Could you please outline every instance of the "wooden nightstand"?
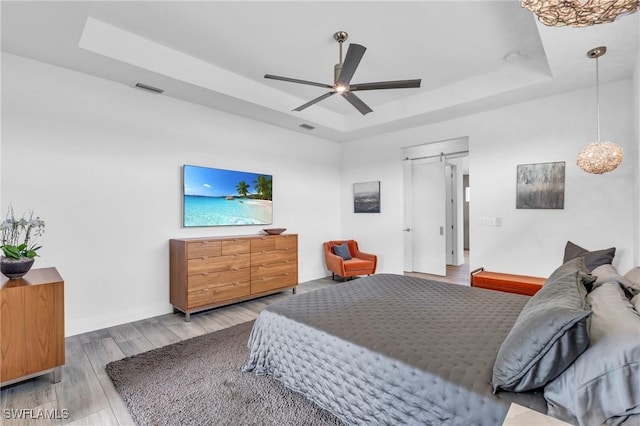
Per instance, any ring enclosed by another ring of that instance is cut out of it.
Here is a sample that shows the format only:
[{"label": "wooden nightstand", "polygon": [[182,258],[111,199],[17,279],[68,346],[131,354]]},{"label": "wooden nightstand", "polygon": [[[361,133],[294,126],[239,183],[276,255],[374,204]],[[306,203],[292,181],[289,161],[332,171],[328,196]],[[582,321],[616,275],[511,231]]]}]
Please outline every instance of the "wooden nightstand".
[{"label": "wooden nightstand", "polygon": [[64,301],[64,282],[55,268],[32,269],[23,278],[11,279],[2,276],[0,280],[1,325],[0,330],[0,381],[2,386],[50,372],[53,372],[53,382],[61,381],[61,367],[65,362]]},{"label": "wooden nightstand", "polygon": [[570,426],[570,424],[520,405],[512,403],[507,414],[502,426]]},{"label": "wooden nightstand", "polygon": [[540,289],[546,280],[546,278],[521,275],[509,274],[495,272],[485,271],[483,267],[471,272],[471,277],[470,281],[472,287],[476,287],[501,291],[532,296]]}]

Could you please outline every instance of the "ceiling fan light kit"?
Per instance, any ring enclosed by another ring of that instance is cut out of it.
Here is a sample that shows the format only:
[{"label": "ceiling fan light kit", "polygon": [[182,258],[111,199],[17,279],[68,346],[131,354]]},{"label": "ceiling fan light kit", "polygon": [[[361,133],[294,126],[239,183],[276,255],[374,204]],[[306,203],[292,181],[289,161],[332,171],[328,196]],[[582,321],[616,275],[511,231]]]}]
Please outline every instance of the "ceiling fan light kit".
[{"label": "ceiling fan light kit", "polygon": [[314,86],[330,89],[330,91],[294,109],[293,111],[301,111],[337,93],[343,97],[363,115],[365,115],[373,111],[368,105],[352,92],[358,91],[386,89],[419,88],[421,83],[421,79],[376,82],[359,84],[350,84],[352,79],[366,50],[364,46],[354,43],[350,44],[343,62],[343,55],[342,44],[348,39],[348,34],[342,30],[334,33],[333,37],[339,44],[339,62],[334,67],[334,82],[332,85],[269,74],[265,74],[264,78]]},{"label": "ceiling fan light kit", "polygon": [[584,27],[599,24],[612,22],[621,15],[630,14],[638,10],[639,5],[637,0],[521,0],[521,6],[531,11],[537,15],[540,22],[548,26],[565,26],[570,25],[576,27]]}]

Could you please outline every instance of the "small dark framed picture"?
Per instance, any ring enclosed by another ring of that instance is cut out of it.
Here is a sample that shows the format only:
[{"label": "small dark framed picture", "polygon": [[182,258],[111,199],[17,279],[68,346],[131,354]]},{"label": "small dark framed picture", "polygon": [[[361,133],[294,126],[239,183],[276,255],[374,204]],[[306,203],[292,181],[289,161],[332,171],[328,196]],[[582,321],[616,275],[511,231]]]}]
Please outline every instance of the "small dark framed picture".
[{"label": "small dark framed picture", "polygon": [[380,190],[380,181],[373,181],[375,182],[354,183],[353,186],[354,208],[354,213],[380,213],[381,209]]}]

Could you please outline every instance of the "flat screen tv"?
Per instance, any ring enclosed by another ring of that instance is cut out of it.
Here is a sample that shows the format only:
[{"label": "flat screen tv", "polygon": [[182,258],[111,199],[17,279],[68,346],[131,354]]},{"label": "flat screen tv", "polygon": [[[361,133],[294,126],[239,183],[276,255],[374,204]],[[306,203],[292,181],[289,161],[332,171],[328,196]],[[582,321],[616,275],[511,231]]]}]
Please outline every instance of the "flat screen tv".
[{"label": "flat screen tv", "polygon": [[183,227],[225,226],[256,225],[263,225],[272,224],[272,175],[188,165],[183,165]]}]

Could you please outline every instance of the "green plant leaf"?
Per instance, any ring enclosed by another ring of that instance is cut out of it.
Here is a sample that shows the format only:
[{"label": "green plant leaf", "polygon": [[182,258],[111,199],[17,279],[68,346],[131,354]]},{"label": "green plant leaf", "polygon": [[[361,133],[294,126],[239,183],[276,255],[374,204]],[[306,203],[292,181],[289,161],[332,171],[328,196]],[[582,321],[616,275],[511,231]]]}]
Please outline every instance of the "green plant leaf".
[{"label": "green plant leaf", "polygon": [[19,259],[20,257],[21,252],[18,248],[18,247],[7,245],[6,245],[2,247],[4,253],[6,257],[14,259]]}]

